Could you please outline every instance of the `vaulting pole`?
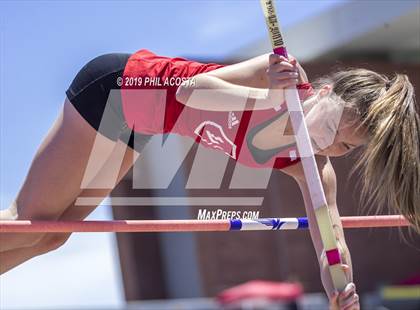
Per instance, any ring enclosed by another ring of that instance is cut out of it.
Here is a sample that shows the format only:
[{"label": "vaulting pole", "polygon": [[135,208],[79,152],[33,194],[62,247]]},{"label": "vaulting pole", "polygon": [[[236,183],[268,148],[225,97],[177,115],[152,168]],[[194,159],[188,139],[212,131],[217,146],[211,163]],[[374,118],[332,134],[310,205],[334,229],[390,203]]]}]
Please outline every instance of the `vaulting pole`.
[{"label": "vaulting pole", "polygon": [[[306,124],[302,107],[297,90],[297,88],[285,90],[285,97],[294,133],[296,137],[296,142],[310,196],[311,202],[314,209],[315,216],[324,250],[328,261],[329,269],[334,287],[340,291],[343,291],[348,282],[348,280],[342,267],[342,260],[338,248],[338,243],[333,228],[332,220],[330,216],[327,202],[318,171],[310,138]],[[263,10],[273,50],[274,53],[288,58],[288,53],[285,46],[278,22],[274,1],[270,0],[260,0],[261,6]]]}]

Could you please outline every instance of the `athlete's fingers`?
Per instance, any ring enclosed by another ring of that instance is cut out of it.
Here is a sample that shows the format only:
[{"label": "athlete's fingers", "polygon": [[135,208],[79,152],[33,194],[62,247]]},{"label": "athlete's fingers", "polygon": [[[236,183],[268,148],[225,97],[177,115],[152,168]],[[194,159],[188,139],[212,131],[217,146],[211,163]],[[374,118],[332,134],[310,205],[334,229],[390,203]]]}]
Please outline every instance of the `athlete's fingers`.
[{"label": "athlete's fingers", "polygon": [[354,294],[355,294],[356,290],[355,284],[354,283],[350,283],[348,284],[347,284],[344,290],[341,294],[341,297],[344,299]]},{"label": "athlete's fingers", "polygon": [[268,67],[267,72],[298,72],[298,68],[295,66],[287,62],[283,61],[282,62],[271,65]]},{"label": "athlete's fingers", "polygon": [[288,62],[294,66],[297,66],[297,59],[293,56],[289,54],[288,57],[287,62]]},{"label": "athlete's fingers", "polygon": [[348,281],[348,282],[352,282],[352,273],[350,267],[350,266],[345,263],[341,265],[342,268],[345,274]]},{"label": "athlete's fingers", "polygon": [[268,75],[269,79],[272,80],[278,80],[293,79],[297,79],[299,76],[297,72],[269,72]]},{"label": "athlete's fingers", "polygon": [[284,89],[291,88],[295,87],[298,83],[298,79],[286,79],[282,80],[276,80],[270,81],[270,88],[273,89]]},{"label": "athlete's fingers", "polygon": [[356,288],[354,283],[349,283],[341,293],[340,293],[338,298],[339,300],[340,309],[345,309],[347,310],[354,309],[356,308],[359,301],[358,296],[356,293]]},{"label": "athlete's fingers", "polygon": [[298,72],[298,71],[297,67],[285,61],[284,61],[270,65],[269,66],[266,71],[267,73],[270,72],[280,72],[285,71]]},{"label": "athlete's fingers", "polygon": [[276,63],[281,62],[283,61],[288,62],[288,59],[286,57],[272,53],[269,56],[269,65],[272,65]]},{"label": "athlete's fingers", "polygon": [[335,290],[331,296],[330,295],[329,306],[329,310],[337,310],[339,308],[338,299],[339,293],[336,291]]},{"label": "athlete's fingers", "polygon": [[356,294],[354,294],[347,300],[343,303],[340,304],[340,309],[345,310],[356,310],[360,309],[359,298],[360,297]]},{"label": "athlete's fingers", "polygon": [[290,64],[293,64],[291,65],[296,66],[297,62],[298,61],[294,58],[290,58],[289,56],[289,60],[288,60]]}]

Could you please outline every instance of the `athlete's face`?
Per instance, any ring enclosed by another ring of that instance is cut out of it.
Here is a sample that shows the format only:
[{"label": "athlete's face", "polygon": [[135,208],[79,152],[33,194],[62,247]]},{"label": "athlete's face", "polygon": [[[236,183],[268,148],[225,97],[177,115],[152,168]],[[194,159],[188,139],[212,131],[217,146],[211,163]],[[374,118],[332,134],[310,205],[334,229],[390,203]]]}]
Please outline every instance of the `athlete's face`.
[{"label": "athlete's face", "polygon": [[344,103],[340,99],[330,95],[330,91],[331,87],[327,85],[318,91],[316,97],[312,97],[313,102],[313,106],[305,117],[315,154],[321,155],[335,157],[344,155],[356,148],[366,143],[366,136],[361,129],[357,129],[357,122],[354,122],[354,116],[352,117],[349,109],[344,108]]}]

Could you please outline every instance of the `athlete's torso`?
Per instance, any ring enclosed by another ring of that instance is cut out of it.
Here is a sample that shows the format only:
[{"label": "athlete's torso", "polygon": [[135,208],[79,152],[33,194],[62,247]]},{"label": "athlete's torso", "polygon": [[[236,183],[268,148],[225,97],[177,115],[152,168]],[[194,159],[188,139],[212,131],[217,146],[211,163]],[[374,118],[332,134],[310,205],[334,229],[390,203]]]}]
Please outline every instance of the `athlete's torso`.
[{"label": "athlete's torso", "polygon": [[[122,91],[122,101],[124,113],[128,126],[137,132],[147,134],[173,133],[193,138],[203,146],[218,149],[239,162],[249,167],[264,168],[272,167],[280,169],[299,162],[299,156],[295,143],[267,151],[260,150],[254,147],[251,142],[256,133],[286,112],[285,103],[277,112],[273,109],[265,110],[220,112],[197,110],[184,105],[176,100],[176,91],[181,82],[198,74],[208,72],[224,66],[212,63],[205,64],[181,58],[172,58],[160,56],[143,49],[132,55],[129,60],[124,71]],[[309,84],[303,84],[303,96],[307,96],[311,89]]]}]

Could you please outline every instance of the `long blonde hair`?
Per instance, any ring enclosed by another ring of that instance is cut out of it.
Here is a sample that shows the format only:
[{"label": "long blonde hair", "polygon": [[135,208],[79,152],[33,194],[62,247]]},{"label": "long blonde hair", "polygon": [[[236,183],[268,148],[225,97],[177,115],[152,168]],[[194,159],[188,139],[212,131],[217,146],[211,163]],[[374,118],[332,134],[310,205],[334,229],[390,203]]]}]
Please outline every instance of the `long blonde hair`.
[{"label": "long blonde hair", "polygon": [[345,109],[351,110],[356,113],[358,124],[368,135],[368,141],[361,156],[352,171],[361,170],[362,193],[361,198],[362,206],[377,206],[377,214],[383,208],[388,207],[388,212],[403,214],[413,226],[416,231],[420,233],[420,109],[416,104],[413,86],[405,74],[397,74],[392,78],[365,69],[352,69],[338,72],[319,80],[319,84],[330,84],[334,94],[340,97],[345,103]]}]

